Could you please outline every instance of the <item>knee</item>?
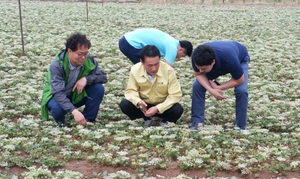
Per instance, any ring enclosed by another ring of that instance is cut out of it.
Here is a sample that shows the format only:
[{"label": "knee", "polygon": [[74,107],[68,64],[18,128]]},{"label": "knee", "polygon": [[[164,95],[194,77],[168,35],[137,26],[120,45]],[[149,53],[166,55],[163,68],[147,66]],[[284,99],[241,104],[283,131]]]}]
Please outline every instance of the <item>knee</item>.
[{"label": "knee", "polygon": [[61,118],[67,113],[58,105],[55,106],[53,106],[50,111],[52,116],[56,119]]},{"label": "knee", "polygon": [[104,94],[105,90],[104,86],[102,84],[98,83],[96,85],[95,83],[96,90],[100,92],[98,93]]},{"label": "knee", "polygon": [[[104,95],[105,91],[105,89],[103,85],[99,83],[95,83],[97,84],[92,85],[92,92],[93,93],[89,94],[87,95],[90,96],[92,94],[93,94],[94,99],[95,98],[102,99]],[[91,90],[87,90],[87,91],[87,93],[89,93],[88,91],[89,91]]]},{"label": "knee", "polygon": [[181,104],[177,103],[175,104],[174,105],[174,109],[176,110],[174,110],[176,117],[177,115],[179,119],[182,114],[183,114],[183,110],[184,110]]},{"label": "knee", "polygon": [[126,114],[128,110],[128,106],[132,103],[126,99],[123,99],[119,105],[119,106],[122,111],[122,112]]},{"label": "knee", "polygon": [[243,87],[237,87],[237,89],[236,87],[234,91],[236,95],[248,95],[248,93],[247,88]]}]

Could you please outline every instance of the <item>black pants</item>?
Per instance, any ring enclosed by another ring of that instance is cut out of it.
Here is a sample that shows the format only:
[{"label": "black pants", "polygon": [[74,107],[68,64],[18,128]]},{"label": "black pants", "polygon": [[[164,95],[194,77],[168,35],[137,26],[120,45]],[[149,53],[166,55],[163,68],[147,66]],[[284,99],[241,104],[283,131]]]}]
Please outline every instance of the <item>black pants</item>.
[{"label": "black pants", "polygon": [[[120,107],[123,113],[127,115],[131,120],[134,120],[138,118],[144,118],[144,120],[148,120],[149,118],[150,117],[146,117],[141,110],[134,105],[129,101],[127,99],[123,99],[120,104]],[[167,122],[167,121],[176,123],[176,122],[181,116],[183,112],[183,108],[182,107],[179,103],[175,103],[172,107],[165,111],[161,114],[156,113],[154,116],[157,117],[162,118],[162,122]],[[148,105],[147,107],[148,109],[154,106],[156,106],[152,104],[146,104]]]}]

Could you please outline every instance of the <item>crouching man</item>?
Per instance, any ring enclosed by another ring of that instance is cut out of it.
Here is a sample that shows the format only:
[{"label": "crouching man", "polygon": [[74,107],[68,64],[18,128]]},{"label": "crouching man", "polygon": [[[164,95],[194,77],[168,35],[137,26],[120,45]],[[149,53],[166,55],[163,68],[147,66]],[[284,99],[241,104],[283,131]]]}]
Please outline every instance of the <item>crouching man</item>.
[{"label": "crouching man", "polygon": [[[89,122],[94,122],[97,116],[100,104],[104,95],[104,87],[102,84],[107,82],[107,76],[103,69],[99,67],[97,61],[88,53],[91,46],[90,42],[84,34],[76,33],[70,36],[67,40],[65,49],[58,53],[49,67],[43,92],[41,109],[41,113],[44,120],[48,120],[48,110],[51,114],[57,123],[65,124],[65,116],[68,112],[72,113],[77,124],[85,125]],[[85,105],[84,111],[82,113],[75,108]]]},{"label": "crouching man", "polygon": [[176,122],[181,116],[183,112],[182,106],[178,103],[182,96],[181,87],[176,77],[174,69],[164,62],[160,61],[160,53],[157,47],[153,45],[147,45],[141,49],[141,56],[140,63],[135,64],[131,69],[128,84],[125,93],[125,99],[121,100],[120,106],[121,110],[132,120],[139,118],[144,118],[145,122],[145,126],[151,126],[153,122],[153,115],[162,119],[159,125],[164,126],[167,121],[176,123]]}]

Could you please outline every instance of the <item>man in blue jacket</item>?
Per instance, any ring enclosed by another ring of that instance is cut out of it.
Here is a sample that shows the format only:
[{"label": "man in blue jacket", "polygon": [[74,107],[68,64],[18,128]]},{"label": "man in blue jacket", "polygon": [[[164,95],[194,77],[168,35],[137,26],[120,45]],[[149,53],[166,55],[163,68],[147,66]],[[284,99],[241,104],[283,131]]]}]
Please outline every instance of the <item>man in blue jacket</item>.
[{"label": "man in blue jacket", "polygon": [[[244,130],[246,126],[246,120],[248,105],[248,93],[247,89],[248,77],[248,65],[250,58],[246,47],[238,42],[232,41],[215,41],[199,45],[193,52],[191,60],[196,79],[193,84],[192,105],[192,114],[191,119],[194,124],[193,124],[192,128],[197,130],[200,127],[204,125],[205,97],[206,91],[209,91],[213,96],[219,100],[227,99],[227,97],[221,94],[227,89],[235,87],[236,105],[236,125],[240,130]],[[228,81],[222,84],[218,84],[215,80],[220,76],[230,73],[232,78]]]},{"label": "man in blue jacket", "polygon": [[163,56],[165,61],[168,65],[173,66],[175,58],[185,57],[186,55],[191,56],[193,48],[191,42],[185,40],[179,41],[174,38],[168,34],[157,29],[147,28],[141,28],[130,32],[125,33],[123,37],[119,41],[119,47],[122,53],[126,56],[135,64],[140,62],[140,53],[142,48],[147,45],[154,45],[159,49],[161,56]]},{"label": "man in blue jacket", "polygon": [[[41,110],[43,120],[48,120],[48,109],[57,123],[65,124],[65,114],[69,112],[72,113],[77,124],[85,125],[89,122],[94,122],[97,116],[100,104],[104,95],[104,87],[102,84],[107,82],[107,76],[103,69],[99,67],[97,61],[88,53],[91,46],[90,42],[86,37],[86,36],[80,33],[73,33],[67,40],[65,49],[58,53],[48,69],[47,76],[43,92]],[[85,105],[84,111],[82,113],[75,108]]]}]

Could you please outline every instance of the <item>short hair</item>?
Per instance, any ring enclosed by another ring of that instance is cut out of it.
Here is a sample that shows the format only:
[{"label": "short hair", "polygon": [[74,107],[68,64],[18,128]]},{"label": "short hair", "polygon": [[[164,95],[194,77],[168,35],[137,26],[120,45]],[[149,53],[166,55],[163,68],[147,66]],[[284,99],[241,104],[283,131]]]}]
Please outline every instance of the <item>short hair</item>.
[{"label": "short hair", "polygon": [[147,45],[145,46],[141,49],[141,50],[140,54],[142,62],[144,63],[145,59],[145,57],[155,57],[159,56],[159,58],[161,57],[159,49],[156,46],[152,45]]},{"label": "short hair", "polygon": [[203,66],[210,65],[212,64],[214,59],[215,59],[215,52],[213,48],[211,46],[207,45],[200,45],[194,50],[193,55],[193,59],[194,63],[198,66]]},{"label": "short hair", "polygon": [[78,32],[75,33],[68,37],[67,41],[66,42],[66,49],[68,49],[68,48],[72,50],[72,51],[76,51],[78,46],[84,46],[88,48],[88,50],[91,46],[91,43],[84,34],[82,34]]},{"label": "short hair", "polygon": [[184,52],[184,53],[190,57],[192,53],[193,49],[193,45],[191,44],[192,43],[186,40],[181,40],[183,41],[179,41],[181,47],[185,49]]}]

